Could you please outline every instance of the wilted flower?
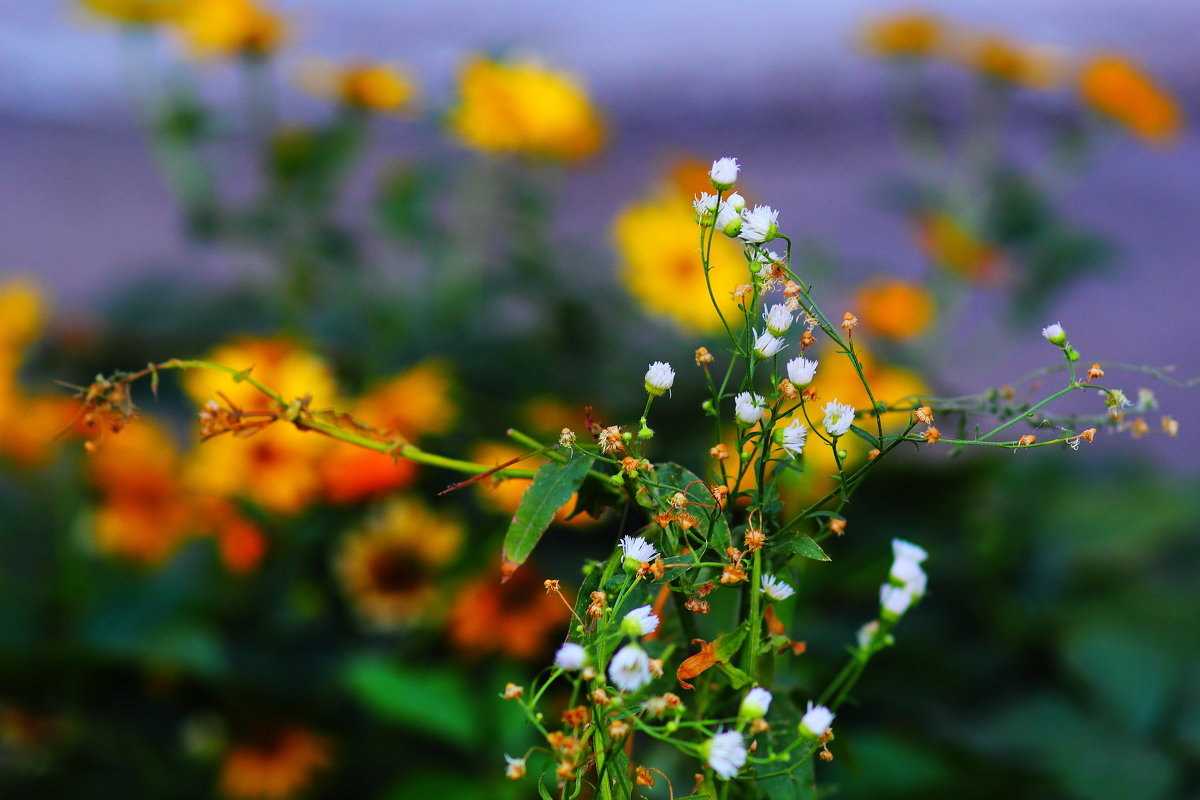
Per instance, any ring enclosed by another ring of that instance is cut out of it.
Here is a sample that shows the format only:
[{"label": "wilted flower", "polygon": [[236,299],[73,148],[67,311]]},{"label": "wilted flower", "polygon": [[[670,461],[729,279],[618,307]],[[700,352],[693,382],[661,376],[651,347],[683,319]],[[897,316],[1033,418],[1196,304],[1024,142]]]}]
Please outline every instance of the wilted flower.
[{"label": "wilted flower", "polygon": [[813,381],[818,364],[818,361],[805,358],[801,356],[792,359],[787,362],[786,367],[789,378],[794,385],[803,388]]},{"label": "wilted flower", "polygon": [[736,731],[718,732],[712,739],[703,746],[703,754],[708,764],[718,776],[726,780],[734,778],[745,763],[747,755],[745,744],[742,735]]},{"label": "wilted flower", "polygon": [[526,758],[515,758],[505,754],[507,764],[505,773],[507,778],[511,780],[518,780],[526,774]]},{"label": "wilted flower", "polygon": [[764,573],[761,577],[761,592],[767,595],[771,600],[779,602],[787,599],[794,594],[794,589],[787,584],[772,576]]},{"label": "wilted flower", "polygon": [[828,434],[833,437],[843,436],[850,428],[854,421],[855,413],[853,405],[839,403],[836,397],[824,406],[824,413],[823,426]]},{"label": "wilted flower", "polygon": [[610,662],[608,671],[609,679],[623,692],[635,692],[650,682],[652,678],[650,670],[649,657],[643,649],[635,644],[629,644],[618,650]]}]

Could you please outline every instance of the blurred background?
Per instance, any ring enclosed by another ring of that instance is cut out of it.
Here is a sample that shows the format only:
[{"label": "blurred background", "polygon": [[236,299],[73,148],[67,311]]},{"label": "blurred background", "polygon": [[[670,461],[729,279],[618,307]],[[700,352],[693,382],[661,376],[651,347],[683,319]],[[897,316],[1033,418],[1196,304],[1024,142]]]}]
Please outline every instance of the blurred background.
[{"label": "blurred background", "polygon": [[[1115,420],[1092,395],[1066,411],[1104,424],[1082,449],[947,457],[934,448],[896,458],[854,504],[830,564],[796,564],[801,591],[789,633],[810,644],[791,676],[802,688],[823,685],[871,608],[893,535],[928,548],[931,593],[862,681],[818,781],[838,797],[1200,798],[1200,564],[1196,389],[1177,385],[1200,373],[1194,265],[1200,249],[1199,6],[1185,2],[849,2],[815,9],[784,2],[659,4],[453,3],[113,0],[0,5],[0,487],[0,796],[11,797],[530,797],[534,787],[504,781],[502,751],[522,752],[533,739],[498,691],[539,671],[566,630],[565,612],[540,591],[544,576],[577,585],[582,558],[608,553],[620,523],[579,515],[555,528],[520,579],[498,585],[499,540],[523,487],[514,480],[435,497],[456,475],[402,464],[284,430],[199,444],[196,411],[219,390],[246,409],[259,400],[230,381],[172,375],[134,395],[144,414],[116,436],[82,418],[62,386],[172,357],[210,356],[291,395],[305,394],[438,452],[496,464],[523,452],[503,435],[512,426],[546,441],[583,424],[585,405],[607,422],[637,418],[645,363],[669,359],[682,374],[661,432],[660,455],[703,471],[709,446],[691,350],[718,342],[696,273],[693,198],[713,157],[738,156],[747,200],[773,205],[796,244],[796,266],[828,313],[855,310],[877,381],[891,397],[1033,390],[1020,377],[1055,362],[1039,328],[1060,320],[1077,348],[1135,403]],[[647,748],[645,759],[672,775],[679,796],[692,784],[685,763]],[[789,488],[792,503],[823,493],[816,463]],[[854,391],[849,376],[820,376],[822,397]],[[717,253],[732,289],[739,253]]]}]

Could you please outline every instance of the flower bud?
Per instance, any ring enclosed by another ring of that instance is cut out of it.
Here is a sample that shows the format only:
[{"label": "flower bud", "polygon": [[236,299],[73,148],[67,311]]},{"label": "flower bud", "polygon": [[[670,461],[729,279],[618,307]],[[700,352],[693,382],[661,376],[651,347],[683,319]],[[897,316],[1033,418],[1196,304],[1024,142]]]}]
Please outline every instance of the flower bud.
[{"label": "flower bud", "polygon": [[723,157],[714,161],[709,174],[713,186],[719,191],[724,191],[733,187],[736,182],[739,170],[737,159],[732,157]]}]

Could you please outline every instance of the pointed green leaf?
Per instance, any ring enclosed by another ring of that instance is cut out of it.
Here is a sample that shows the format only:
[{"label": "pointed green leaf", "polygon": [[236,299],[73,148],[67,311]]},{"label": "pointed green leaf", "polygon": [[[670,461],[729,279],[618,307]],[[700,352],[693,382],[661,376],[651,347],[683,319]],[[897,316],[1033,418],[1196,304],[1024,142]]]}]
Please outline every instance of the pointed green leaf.
[{"label": "pointed green leaf", "polygon": [[850,430],[866,442],[873,448],[880,449],[880,445],[879,441],[876,437],[865,430],[855,425],[851,425]]},{"label": "pointed green leaf", "polygon": [[566,463],[551,462],[544,465],[538,470],[532,483],[524,493],[505,537],[504,546],[504,557],[507,562],[519,565],[526,560],[553,519],[555,513],[567,502],[583,481],[594,460],[576,450]]},{"label": "pointed green leaf", "polygon": [[818,543],[806,534],[797,533],[778,545],[778,551],[800,555],[807,558],[820,561],[831,561],[830,557],[825,553]]}]

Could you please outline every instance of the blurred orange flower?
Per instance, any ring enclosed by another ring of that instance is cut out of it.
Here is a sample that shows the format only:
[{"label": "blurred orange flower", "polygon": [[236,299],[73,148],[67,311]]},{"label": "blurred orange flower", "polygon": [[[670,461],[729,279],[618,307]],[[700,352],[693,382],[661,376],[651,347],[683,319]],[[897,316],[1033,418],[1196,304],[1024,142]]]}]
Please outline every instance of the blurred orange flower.
[{"label": "blurred orange flower", "polygon": [[545,653],[550,646],[552,635],[558,633],[570,613],[560,598],[545,591],[543,577],[527,562],[507,582],[501,583],[499,569],[490,570],[461,589],[450,611],[448,634],[454,645],[468,654],[476,656],[494,652],[503,653],[518,659],[532,659]]},{"label": "blurred orange flower", "polygon": [[955,217],[943,211],[934,211],[918,217],[916,221],[919,247],[932,263],[957,274],[971,282],[986,283],[991,280],[999,261],[999,252],[992,246]]},{"label": "blurred orange flower", "polygon": [[395,629],[432,610],[439,592],[438,571],[457,555],[462,541],[462,529],[457,523],[433,513],[413,499],[393,499],[360,529],[347,535],[342,542],[335,564],[337,573],[352,605],[363,622],[371,627],[384,630]]},{"label": "blurred orange flower", "polygon": [[587,94],[577,81],[564,73],[553,71],[532,60],[503,61],[476,55],[468,59],[459,72],[459,103],[449,114],[449,126],[466,144],[482,152],[538,156],[574,162],[591,155],[602,146],[604,136],[601,121]]},{"label": "blurred orange flower", "polygon": [[301,71],[300,84],[315,96],[333,99],[350,108],[379,113],[392,113],[401,111],[411,106],[417,96],[417,88],[411,78],[396,66],[382,63],[355,62],[344,66],[326,62],[312,61]]},{"label": "blurred orange flower", "polygon": [[457,419],[458,409],[453,397],[455,384],[450,363],[440,359],[429,359],[418,364],[401,374],[374,387],[354,404],[353,415],[364,422],[381,429],[397,432],[407,439],[414,440],[423,435],[446,433]]},{"label": "blurred orange flower", "polygon": [[172,21],[178,18],[184,9],[184,0],[81,0],[81,7],[94,14],[118,22],[131,25],[154,25]]},{"label": "blurred orange flower", "polygon": [[233,743],[225,754],[220,770],[220,791],[223,796],[232,800],[284,800],[296,796],[312,784],[316,774],[331,764],[331,749],[327,741],[311,732],[300,728],[286,728],[255,739]]},{"label": "blurred orange flower", "polygon": [[1162,144],[1177,138],[1183,124],[1181,111],[1175,99],[1160,87],[1132,61],[1118,55],[1098,55],[1085,64],[1080,75],[1079,88],[1082,99],[1100,113],[1109,117],[1124,125],[1139,138],[1154,144]]},{"label": "blurred orange flower", "polygon": [[955,45],[955,56],[967,66],[988,77],[1016,85],[1039,89],[1049,88],[1057,83],[1062,73],[1062,64],[1048,50],[1024,45],[995,34],[963,36]]},{"label": "blurred orange flower", "polygon": [[882,336],[902,340],[912,338],[924,332],[933,318],[934,308],[930,293],[923,287],[917,284],[886,278],[878,278],[860,287],[855,296],[855,305],[864,324]]},{"label": "blurred orange flower", "polygon": [[877,19],[864,25],[861,35],[862,46],[871,54],[885,58],[922,58],[935,54],[943,44],[945,31],[942,21],[936,16],[914,12],[893,15]]},{"label": "blurred orange flower", "polygon": [[252,0],[188,0],[183,13],[175,20],[187,44],[196,55],[203,57],[264,56],[275,50],[279,46],[284,34],[283,19]]}]

